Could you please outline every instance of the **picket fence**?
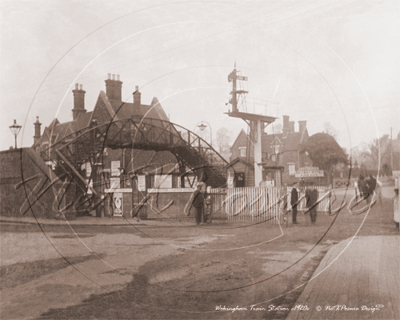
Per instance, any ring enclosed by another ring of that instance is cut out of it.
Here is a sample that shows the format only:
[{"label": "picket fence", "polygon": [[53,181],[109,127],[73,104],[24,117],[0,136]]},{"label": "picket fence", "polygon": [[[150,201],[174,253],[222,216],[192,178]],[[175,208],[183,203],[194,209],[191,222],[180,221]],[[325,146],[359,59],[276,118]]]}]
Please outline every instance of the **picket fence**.
[{"label": "picket fence", "polygon": [[283,207],[284,197],[283,190],[280,188],[271,187],[267,188],[258,188],[247,187],[243,188],[233,188],[222,191],[219,189],[215,189],[211,192],[213,219],[218,220],[228,220],[229,222],[246,223],[251,222],[258,223],[256,222],[278,223],[279,219],[283,220]]},{"label": "picket fence", "polygon": [[[254,223],[263,222],[273,224],[282,223],[286,214],[290,214],[290,207],[291,187],[286,190],[282,188],[272,187],[262,188],[247,187],[243,188],[234,188],[222,190],[220,189],[213,189],[211,192],[211,209],[213,213],[213,219],[218,220],[227,220],[234,223]],[[306,206],[305,191],[299,191],[299,199],[303,197],[298,206],[298,211],[305,212],[308,210]],[[317,212],[327,211],[329,204],[329,197],[325,197],[317,206]],[[319,198],[323,197],[329,191],[326,187],[320,186],[316,186],[312,188],[318,189]]]}]

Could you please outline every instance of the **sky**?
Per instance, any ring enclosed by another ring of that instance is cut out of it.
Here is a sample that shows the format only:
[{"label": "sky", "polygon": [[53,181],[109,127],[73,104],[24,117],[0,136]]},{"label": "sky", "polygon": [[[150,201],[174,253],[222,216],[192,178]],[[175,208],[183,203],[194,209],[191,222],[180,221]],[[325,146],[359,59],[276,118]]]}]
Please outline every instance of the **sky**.
[{"label": "sky", "polygon": [[[82,84],[86,92],[85,105],[88,111],[93,110],[100,91],[104,90],[108,73],[119,75],[123,82],[122,95],[124,101],[132,102],[136,84],[142,94],[142,103],[150,104],[153,97],[157,97],[171,121],[198,133],[198,124],[203,121],[208,127],[215,141],[219,128],[228,128],[232,143],[241,129],[247,130],[247,124],[242,120],[228,116],[231,85],[228,81],[228,75],[235,66],[248,80],[240,84],[248,93],[241,110],[276,117],[275,124],[282,123],[282,115],[289,115],[298,131],[298,121],[306,119],[309,135],[323,131],[325,123],[330,123],[336,130],[338,143],[348,150],[392,131],[395,138],[400,130],[400,0],[332,0],[194,1],[118,0],[108,1],[38,0],[32,1],[0,0],[1,26],[0,151],[14,145],[14,138],[9,128],[15,118],[23,127],[18,137],[18,146],[30,147],[33,142],[34,124],[38,115],[43,129],[56,117],[60,122],[72,121],[73,96],[72,91],[76,83]],[[265,130],[272,132],[274,123]]]}]

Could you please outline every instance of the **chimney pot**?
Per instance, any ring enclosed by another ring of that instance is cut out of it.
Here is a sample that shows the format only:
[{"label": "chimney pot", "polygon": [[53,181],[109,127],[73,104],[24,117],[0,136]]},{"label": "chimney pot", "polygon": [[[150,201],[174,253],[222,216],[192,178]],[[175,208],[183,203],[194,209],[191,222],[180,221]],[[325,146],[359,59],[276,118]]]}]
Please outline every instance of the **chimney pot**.
[{"label": "chimney pot", "polygon": [[108,73],[108,79],[111,79],[111,73]]},{"label": "chimney pot", "polygon": [[83,86],[84,85],[80,84],[80,90],[82,90]]},{"label": "chimney pot", "polygon": [[307,121],[305,120],[301,120],[303,121],[298,121],[299,123],[299,132],[301,133],[306,129],[306,125]]},{"label": "chimney pot", "polygon": [[122,101],[122,82],[120,81],[115,81],[115,74],[113,74],[112,77],[114,79],[109,79],[105,80],[106,86],[106,94],[110,100]]},{"label": "chimney pot", "polygon": [[117,74],[117,78],[118,82],[120,80],[120,76],[121,75]]},{"label": "chimney pot", "polygon": [[289,124],[289,116],[285,115],[283,115],[283,124],[282,131],[284,135],[285,133],[285,135],[290,131]]},{"label": "chimney pot", "polygon": [[134,102],[134,106],[140,106],[141,104],[141,93],[139,91],[139,86],[135,86],[135,92],[133,94]]},{"label": "chimney pot", "polygon": [[34,124],[34,133],[35,131],[34,140],[34,144],[36,144],[39,140],[41,137],[41,123],[39,122],[39,118],[37,115],[36,120],[36,122]]},{"label": "chimney pot", "polygon": [[79,90],[79,85],[80,84],[76,83],[75,90],[71,91],[73,92],[74,100],[74,106],[72,110],[73,116],[73,120],[74,120],[78,117],[80,113],[84,113],[86,112],[85,105],[85,93],[87,93],[83,90],[82,89],[82,85],[80,85],[80,89]]}]

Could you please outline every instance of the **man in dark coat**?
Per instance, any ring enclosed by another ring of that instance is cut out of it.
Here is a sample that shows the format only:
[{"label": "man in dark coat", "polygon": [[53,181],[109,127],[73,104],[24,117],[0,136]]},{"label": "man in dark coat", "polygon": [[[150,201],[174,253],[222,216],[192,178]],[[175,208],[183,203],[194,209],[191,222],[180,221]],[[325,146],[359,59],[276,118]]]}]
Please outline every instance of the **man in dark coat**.
[{"label": "man in dark coat", "polygon": [[291,191],[291,198],[290,203],[292,207],[292,220],[293,224],[298,224],[297,219],[297,206],[298,196],[298,192],[296,188],[296,183],[294,183],[293,188]]},{"label": "man in dark coat", "polygon": [[367,180],[366,181],[368,189],[368,191],[369,195],[373,196],[374,193],[376,188],[377,182],[377,180],[371,175],[369,175],[369,179]]},{"label": "man in dark coat", "polygon": [[311,211],[310,209],[312,206],[312,190],[308,188],[307,188],[305,192],[306,204],[306,208],[308,208],[308,212],[310,213],[311,223],[312,221],[311,215]]},{"label": "man in dark coat", "polygon": [[202,191],[201,192],[202,187],[202,183],[200,183],[197,185],[197,189],[192,195],[193,199],[192,202],[192,206],[195,208],[196,212],[195,217],[197,225],[198,225],[203,222],[204,201],[204,195]]},{"label": "man in dark coat", "polygon": [[369,189],[367,184],[365,180],[363,175],[360,175],[358,180],[357,183],[360,195],[361,195],[361,197],[367,201],[368,204],[370,199],[369,196]]},{"label": "man in dark coat", "polygon": [[310,202],[310,215],[311,223],[314,224],[316,223],[317,211],[317,207],[316,203],[318,200],[318,193],[317,189],[313,189],[311,192],[310,197],[311,195]]}]

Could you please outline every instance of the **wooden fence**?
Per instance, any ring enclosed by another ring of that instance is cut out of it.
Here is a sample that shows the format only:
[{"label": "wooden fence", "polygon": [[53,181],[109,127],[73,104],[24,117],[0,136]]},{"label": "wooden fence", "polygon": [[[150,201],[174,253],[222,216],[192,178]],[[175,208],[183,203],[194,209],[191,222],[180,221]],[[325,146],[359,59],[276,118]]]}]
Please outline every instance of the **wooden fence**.
[{"label": "wooden fence", "polygon": [[[246,187],[244,188],[212,189],[210,194],[211,200],[211,204],[212,220],[216,222],[239,223],[267,223],[272,224],[283,223],[285,214],[290,215],[290,198],[291,188],[286,189],[275,187],[258,188],[252,187]],[[319,199],[326,197],[317,205],[317,211],[321,212],[327,210],[329,202],[329,197],[325,195],[330,191],[324,187],[317,186],[312,188],[318,189]],[[306,207],[305,191],[299,191],[299,199],[303,197],[298,206],[298,211],[303,212],[308,210]],[[186,216],[183,211],[172,217],[168,215],[168,219],[189,220],[193,220],[193,215]]]},{"label": "wooden fence", "polygon": [[272,187],[266,188],[260,188],[248,187],[246,188],[230,188],[223,192],[220,190],[212,190],[212,201],[213,219],[227,220],[230,222],[245,223],[252,222],[264,222],[273,224],[283,221],[284,203],[285,199],[284,192],[281,188]]}]

